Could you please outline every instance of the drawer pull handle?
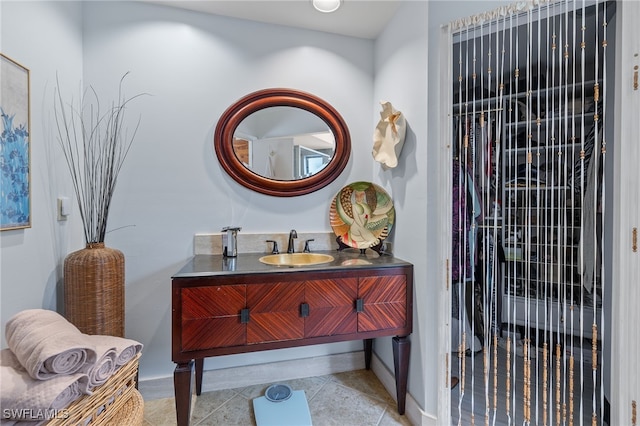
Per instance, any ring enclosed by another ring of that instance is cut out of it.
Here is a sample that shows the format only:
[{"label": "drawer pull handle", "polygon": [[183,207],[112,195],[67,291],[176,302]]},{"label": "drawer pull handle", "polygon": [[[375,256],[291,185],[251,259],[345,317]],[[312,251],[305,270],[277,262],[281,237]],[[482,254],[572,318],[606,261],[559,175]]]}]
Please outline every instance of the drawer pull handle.
[{"label": "drawer pull handle", "polygon": [[364,312],[364,303],[363,299],[357,299],[356,302],[356,312]]},{"label": "drawer pull handle", "polygon": [[302,317],[304,318],[309,316],[310,314],[310,309],[309,304],[305,303],[302,303],[300,307],[301,318]]},{"label": "drawer pull handle", "polygon": [[249,309],[247,308],[241,310],[241,323],[244,324],[248,323],[249,321],[250,314],[249,313]]}]

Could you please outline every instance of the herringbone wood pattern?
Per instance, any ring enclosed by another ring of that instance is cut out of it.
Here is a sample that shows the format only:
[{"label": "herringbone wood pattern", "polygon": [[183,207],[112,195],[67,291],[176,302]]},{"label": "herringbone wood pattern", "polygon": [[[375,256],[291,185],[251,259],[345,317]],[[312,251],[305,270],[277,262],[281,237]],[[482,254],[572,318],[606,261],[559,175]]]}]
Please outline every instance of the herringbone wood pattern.
[{"label": "herringbone wood pattern", "polygon": [[229,317],[189,320],[183,321],[182,336],[183,341],[182,346],[187,350],[192,350],[205,349],[215,347],[229,347],[233,346],[244,345],[246,341],[246,330],[245,325],[240,323],[238,316],[233,317]]},{"label": "herringbone wood pattern", "polygon": [[406,304],[406,276],[379,276],[375,277],[360,278],[359,297],[364,300],[364,311],[359,313],[358,324],[358,331],[363,332],[384,329],[404,327],[407,319]]},{"label": "herringbone wood pattern", "polygon": [[239,317],[240,311],[245,307],[246,285],[230,285],[228,286],[196,287],[182,289],[182,316],[183,320],[182,335],[182,346],[187,350],[194,350],[215,347],[224,347],[242,345],[246,342],[246,333],[244,325],[240,323]]},{"label": "herringbone wood pattern", "polygon": [[193,319],[232,316],[238,316],[241,310],[245,307],[246,293],[246,285],[227,285],[223,286],[197,287],[182,289],[182,320]]},{"label": "herringbone wood pattern", "polygon": [[[216,347],[225,347],[299,339],[307,337],[329,336],[404,327],[407,321],[406,302],[406,275],[396,276],[377,276],[361,278],[338,278],[303,281],[244,285],[245,284],[182,288],[182,347],[188,351]],[[240,321],[240,313],[244,308],[249,308],[249,321],[245,324]],[[364,312],[355,313],[355,301],[359,298],[364,300]],[[309,316],[303,318],[300,311],[302,303],[309,304]]]},{"label": "herringbone wood pattern", "polygon": [[250,319],[247,325],[247,343],[251,344],[304,338],[304,319],[300,315],[300,306],[304,300],[304,283],[299,283],[281,283],[259,284],[249,286],[247,292],[247,306],[250,310]]},{"label": "herringbone wood pattern", "polygon": [[305,301],[310,305],[310,313],[305,322],[305,337],[312,337],[354,333],[357,329],[357,317],[354,313],[354,303],[357,293],[357,278],[347,278],[306,281]]}]

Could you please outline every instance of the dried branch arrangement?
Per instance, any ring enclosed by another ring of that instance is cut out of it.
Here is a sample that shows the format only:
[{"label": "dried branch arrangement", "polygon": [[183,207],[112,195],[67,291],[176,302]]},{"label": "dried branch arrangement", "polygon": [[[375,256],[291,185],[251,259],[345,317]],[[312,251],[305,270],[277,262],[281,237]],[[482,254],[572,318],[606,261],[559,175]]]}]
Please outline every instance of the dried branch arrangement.
[{"label": "dried branch arrangement", "polygon": [[132,144],[140,124],[140,117],[130,135],[125,127],[125,114],[127,105],[133,100],[143,95],[143,93],[127,98],[122,91],[124,80],[128,73],[125,73],[120,80],[117,100],[112,101],[107,110],[102,112],[98,95],[92,86],[84,90],[76,106],[73,99],[68,103],[64,103],[60,89],[60,85],[57,80],[54,96],[54,115],[57,131],[57,137],[69,169],[84,228],[85,240],[87,244],[104,242],[110,206],[121,168]]}]

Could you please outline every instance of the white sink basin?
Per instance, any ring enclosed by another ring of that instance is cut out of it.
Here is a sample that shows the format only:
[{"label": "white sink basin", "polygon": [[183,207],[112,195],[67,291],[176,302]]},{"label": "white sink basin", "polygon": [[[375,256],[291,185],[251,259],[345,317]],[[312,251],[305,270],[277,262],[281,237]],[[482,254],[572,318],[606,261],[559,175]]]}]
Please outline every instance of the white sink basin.
[{"label": "white sink basin", "polygon": [[277,266],[308,266],[332,262],[335,258],[331,255],[316,253],[284,253],[282,254],[275,254],[264,256],[259,259],[261,263]]}]

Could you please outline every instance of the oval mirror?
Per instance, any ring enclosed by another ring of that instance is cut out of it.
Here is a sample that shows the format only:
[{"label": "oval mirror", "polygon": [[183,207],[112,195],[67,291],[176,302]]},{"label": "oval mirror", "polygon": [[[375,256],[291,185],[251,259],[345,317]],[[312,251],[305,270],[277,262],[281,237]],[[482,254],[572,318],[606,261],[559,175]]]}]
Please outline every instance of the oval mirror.
[{"label": "oval mirror", "polygon": [[344,169],[349,159],[350,151],[350,136],[345,122],[332,106],[316,96],[304,92],[288,89],[265,89],[245,96],[229,107],[222,115],[217,124],[214,137],[215,151],[221,166],[235,181],[252,190],[274,196],[294,196],[306,194],[317,190],[332,182]]}]

